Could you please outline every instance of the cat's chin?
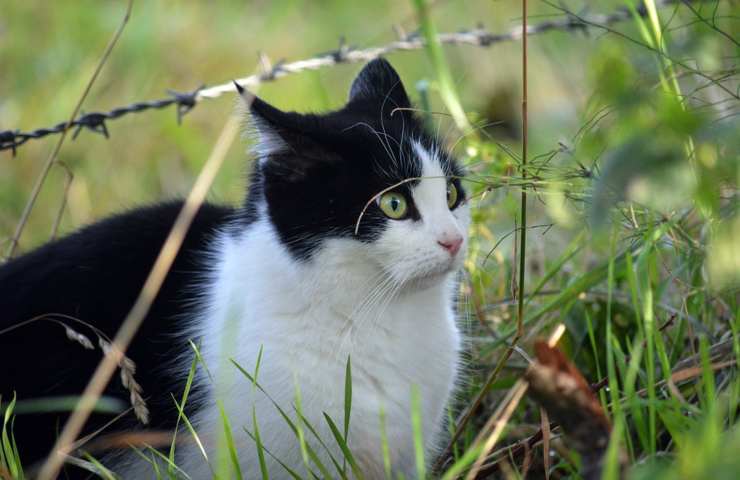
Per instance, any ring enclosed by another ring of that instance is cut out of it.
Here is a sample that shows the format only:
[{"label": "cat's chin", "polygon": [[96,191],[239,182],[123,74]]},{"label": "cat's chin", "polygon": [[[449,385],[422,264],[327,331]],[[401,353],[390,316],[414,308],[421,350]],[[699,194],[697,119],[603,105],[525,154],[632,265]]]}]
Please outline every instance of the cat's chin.
[{"label": "cat's chin", "polygon": [[451,272],[439,273],[413,279],[406,282],[405,286],[407,290],[416,291],[426,290],[430,288],[438,286],[446,281],[450,273]]},{"label": "cat's chin", "polygon": [[403,282],[405,290],[416,291],[424,290],[441,285],[448,281],[450,277],[458,271],[461,266],[456,263],[451,263],[433,271],[414,277]]}]

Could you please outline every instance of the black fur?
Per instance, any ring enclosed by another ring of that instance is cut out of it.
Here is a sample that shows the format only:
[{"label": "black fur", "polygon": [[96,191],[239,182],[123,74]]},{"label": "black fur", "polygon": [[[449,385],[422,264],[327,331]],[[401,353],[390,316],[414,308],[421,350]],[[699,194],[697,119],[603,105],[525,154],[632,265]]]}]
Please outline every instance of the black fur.
[{"label": "black fur", "polygon": [[[410,110],[410,103],[396,72],[384,59],[368,63],[353,84],[347,106],[324,115],[285,113],[254,97],[251,110],[257,126],[265,134],[277,135],[287,147],[256,163],[246,204],[238,209],[206,205],[201,208],[164,285],[127,354],[138,366],[137,376],[150,408],[152,428],[172,429],[176,416],[171,396],[180,397],[185,378],[171,378],[167,366],[188,347],[181,334],[182,324],[196,306],[193,293],[205,291],[209,241],[219,230],[244,228],[259,216],[259,206],[266,202],[269,215],[283,242],[298,260],[308,261],[320,240],[331,236],[352,237],[356,221],[367,201],[380,191],[403,180],[421,176],[421,165],[407,141],[413,138],[429,148],[434,145]],[[0,334],[0,396],[7,403],[15,393],[20,401],[42,397],[80,394],[101,357],[100,349],[87,350],[66,338],[64,328],[49,319],[58,320],[96,341],[92,330],[65,317],[73,317],[90,324],[112,338],[134,302],[182,204],[171,202],[116,215],[11,261],[0,268],[0,332],[41,315],[45,318]],[[48,452],[67,415],[58,413],[40,415],[18,414],[14,431],[24,462],[36,462]],[[358,240],[370,243],[390,221],[373,202],[367,210],[360,225]],[[105,393],[128,404],[128,394],[117,377]],[[111,419],[112,415],[95,415],[84,429],[88,433]],[[107,430],[128,429],[136,422],[130,414]],[[454,162],[444,162],[451,178],[462,174]],[[411,181],[397,188],[410,200]],[[419,221],[418,215],[407,221]]]},{"label": "black fur", "polygon": [[[18,400],[80,394],[102,356],[94,332],[86,326],[65,318],[69,316],[93,325],[110,337],[114,336],[120,324],[132,306],[181,207],[181,202],[170,202],[111,217],[9,262],[0,269],[0,330],[37,317],[43,318],[0,335],[0,393],[5,404],[15,393]],[[171,379],[162,367],[183,349],[171,341],[180,329],[179,323],[192,304],[191,293],[207,267],[202,255],[216,229],[225,224],[234,212],[228,208],[204,205],[200,210],[149,315],[138,332],[127,354],[138,366],[136,378],[142,386],[151,411],[151,427],[173,429],[175,417],[173,403],[164,392],[171,391],[177,396],[182,392],[183,378]],[[14,430],[22,459],[29,464],[47,454],[67,415],[63,413],[42,415],[18,414]],[[96,345],[96,350],[88,350],[67,339],[63,327],[49,320],[58,320],[90,338]],[[106,394],[128,403],[128,393],[115,376]],[[112,419],[113,415],[96,415],[85,430],[91,431]],[[130,427],[135,420],[129,415],[112,427],[114,431]]]}]

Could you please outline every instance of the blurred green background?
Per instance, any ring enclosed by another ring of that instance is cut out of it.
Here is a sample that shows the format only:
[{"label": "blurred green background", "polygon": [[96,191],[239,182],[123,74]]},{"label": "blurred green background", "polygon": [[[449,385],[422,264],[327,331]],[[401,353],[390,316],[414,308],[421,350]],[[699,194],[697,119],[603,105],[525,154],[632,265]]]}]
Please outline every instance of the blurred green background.
[{"label": "blurred green background", "polygon": [[[167,89],[183,91],[205,84],[214,85],[255,72],[259,51],[266,53],[272,61],[301,59],[336,48],[340,37],[358,48],[394,41],[393,25],[413,32],[418,21],[411,1],[350,2],[346,1],[136,1],[130,22],[83,107],[87,111],[107,110],[137,101],[165,97]],[[108,124],[110,141],[86,131],[64,145],[60,158],[75,174],[60,231],[66,232],[111,212],[163,198],[185,195],[235,102],[231,94],[216,100],[203,101],[178,127],[173,109],[128,116]],[[126,2],[91,0],[55,2],[39,1],[4,1],[0,18],[0,128],[28,130],[61,122],[69,116],[108,41],[121,19]],[[557,139],[571,137],[578,129],[594,89],[588,85],[589,68],[604,47],[603,33],[596,31],[590,34],[553,32],[530,39],[530,91],[531,151],[549,150]],[[466,46],[447,48],[447,58],[464,107],[487,121],[505,121],[505,125],[494,132],[502,142],[518,140],[521,66],[519,43],[503,42],[486,49]],[[302,111],[320,111],[340,106],[360,65],[341,66],[293,75],[262,87],[258,93],[281,108]],[[57,137],[24,144],[15,159],[3,151],[0,171],[0,238],[9,236],[17,222],[34,180]],[[473,28],[480,22],[494,32],[504,32],[521,24],[518,1],[433,1],[431,13],[439,32]],[[20,243],[25,250],[46,240],[66,184],[64,169],[54,168]],[[212,192],[213,201],[237,202],[243,197],[246,144],[235,144]],[[434,77],[423,51],[393,53],[389,58],[399,71],[412,97],[417,100],[416,83]],[[530,22],[545,20],[558,13],[543,3],[532,2]],[[611,12],[620,2],[587,2],[594,12]],[[437,119],[452,140],[456,134],[443,118]],[[445,109],[433,91],[430,99],[435,110]]]},{"label": "blurred green background", "polygon": [[[521,42],[508,40],[488,47],[443,47],[457,95],[475,130],[460,133],[447,115],[431,115],[430,121],[469,168],[474,221],[463,286],[470,339],[468,375],[458,408],[475,399],[514,332],[517,263],[514,229],[519,219],[521,186],[529,191],[526,263],[525,349],[560,321],[569,327],[561,346],[591,382],[609,377],[609,390],[598,394],[635,469],[632,478],[738,478],[737,411],[740,387],[734,368],[711,371],[710,362],[740,361],[740,211],[740,145],[738,73],[740,14],[737,1],[722,0],[660,6],[656,22],[630,16],[611,27],[546,32],[529,38],[529,164],[526,181],[521,174]],[[84,111],[104,111],[138,101],[166,97],[166,89],[188,91],[202,84],[215,85],[257,72],[259,51],[275,62],[298,60],[335,49],[341,36],[353,47],[378,46],[397,39],[393,28],[414,32],[420,23],[414,1],[162,1],[135,1],[132,18],[83,106]],[[54,166],[19,244],[24,252],[48,239],[65,193],[67,171],[74,173],[59,231],[65,233],[119,210],[186,194],[236,103],[231,93],[216,100],[204,100],[178,126],[174,109],[130,115],[108,123],[111,139],[85,131],[64,144],[59,159],[68,169]],[[45,128],[67,119],[124,12],[126,1],[4,1],[0,5],[0,130]],[[260,86],[258,94],[279,108],[304,112],[340,108],[360,65],[353,64],[294,74]],[[0,151],[0,239],[5,250],[37,176],[58,138],[54,136],[20,146],[16,157]],[[521,3],[513,0],[427,0],[432,21],[439,33],[473,28],[481,22],[492,32],[507,32],[521,25]],[[440,72],[424,50],[389,54],[413,100],[421,100],[420,86],[427,85],[431,111],[448,111],[440,93]],[[452,460],[460,460],[487,417],[527,365],[515,354],[483,395],[482,410],[465,428]],[[245,192],[248,139],[233,144],[210,194],[211,201],[238,203]],[[516,414],[506,441],[522,440],[539,426],[539,408],[529,400]],[[565,4],[576,16],[628,11],[638,2],[572,0]],[[530,1],[529,24],[564,18],[560,3]],[[703,372],[679,385],[680,394],[664,389],[676,368],[690,364]],[[566,478],[577,478],[578,460],[560,451],[552,469]],[[645,354],[632,365],[635,349],[645,346]]]}]

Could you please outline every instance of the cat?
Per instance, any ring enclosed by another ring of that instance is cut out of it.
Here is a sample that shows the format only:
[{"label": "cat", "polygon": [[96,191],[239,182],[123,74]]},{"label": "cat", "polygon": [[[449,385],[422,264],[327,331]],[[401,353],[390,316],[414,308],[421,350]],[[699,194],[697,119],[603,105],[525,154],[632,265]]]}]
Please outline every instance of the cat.
[{"label": "cat", "polygon": [[[241,472],[247,478],[260,477],[260,461],[254,435],[258,426],[269,478],[290,478],[286,466],[303,478],[321,474],[315,461],[304,462],[301,445],[277,406],[304,430],[304,440],[320,463],[335,474],[332,458],[341,466],[345,459],[325,416],[331,417],[340,433],[345,431],[345,381],[349,363],[352,390],[347,445],[364,478],[385,478],[384,441],[393,471],[414,479],[416,470],[411,398],[417,394],[426,461],[431,461],[442,437],[448,403],[460,374],[461,334],[456,323],[457,277],[465,255],[470,214],[460,166],[439,141],[425,131],[394,68],[383,58],[367,63],[352,83],[348,101],[341,109],[322,114],[286,113],[239,88],[257,141],[246,201],[237,208],[203,204],[154,304],[126,354],[138,366],[135,375],[149,411],[149,428],[173,431],[178,415],[173,398],[180,401],[197,346],[200,360],[185,411],[211,463],[228,450],[224,447],[224,417],[228,420]],[[65,336],[64,325],[92,339],[98,335],[76,318],[112,337],[135,300],[183,202],[175,201],[128,211],[101,221],[10,261],[0,268],[0,332],[40,315],[44,318],[0,334],[0,391],[3,401],[80,394],[101,356],[97,349],[85,349]],[[46,455],[67,414],[63,412],[17,415],[14,431],[22,459],[31,464]],[[180,431],[176,464],[193,479],[210,478],[213,472],[189,432]],[[110,466],[124,478],[152,478],[152,469],[131,453],[111,459]],[[104,395],[128,401],[129,391],[114,377]],[[103,426],[113,415],[98,411],[86,424],[86,433]],[[129,413],[104,431],[135,429],[136,419]],[[239,368],[253,375],[260,363],[255,385]]]}]

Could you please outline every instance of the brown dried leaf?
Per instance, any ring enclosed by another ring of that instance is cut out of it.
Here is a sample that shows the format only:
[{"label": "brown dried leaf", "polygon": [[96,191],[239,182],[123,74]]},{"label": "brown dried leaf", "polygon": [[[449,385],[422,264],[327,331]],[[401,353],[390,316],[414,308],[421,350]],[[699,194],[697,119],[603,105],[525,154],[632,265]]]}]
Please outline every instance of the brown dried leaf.
[{"label": "brown dried leaf", "polygon": [[569,441],[569,445],[579,452],[583,461],[581,476],[587,479],[596,479],[600,477],[601,469],[601,461],[609,443],[611,427],[598,399],[583,376],[558,348],[549,346],[545,341],[536,341],[535,346],[536,362],[531,365],[525,375],[530,386],[529,393],[547,412],[552,419],[561,425]]}]

